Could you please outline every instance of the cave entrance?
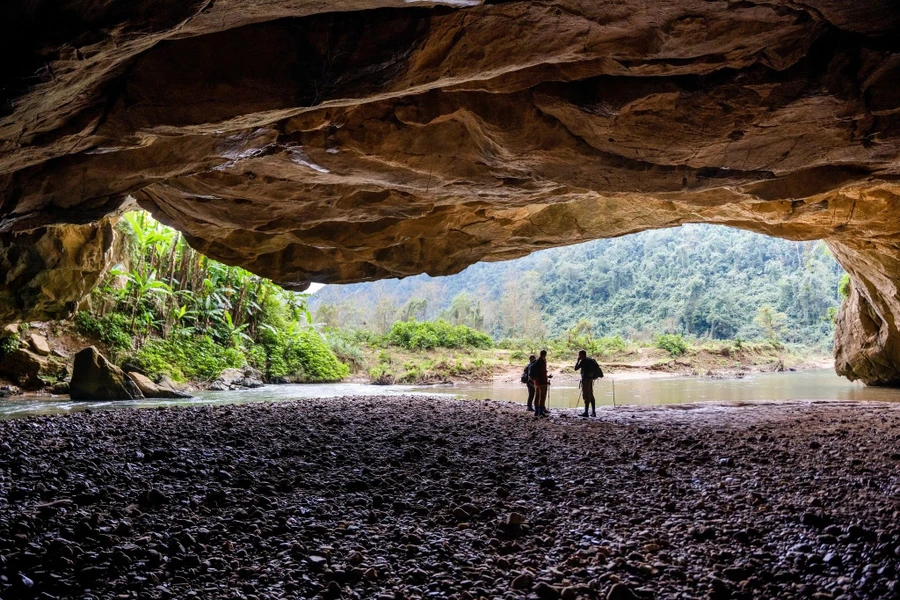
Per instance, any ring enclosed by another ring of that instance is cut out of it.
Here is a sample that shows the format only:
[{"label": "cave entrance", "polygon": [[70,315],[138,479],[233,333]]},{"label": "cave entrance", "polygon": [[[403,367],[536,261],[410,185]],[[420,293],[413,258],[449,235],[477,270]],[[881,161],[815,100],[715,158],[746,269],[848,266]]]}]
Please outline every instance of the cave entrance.
[{"label": "cave entrance", "polygon": [[395,322],[442,320],[488,333],[500,347],[585,346],[614,360],[617,349],[667,348],[679,356],[688,348],[767,348],[774,362],[802,362],[811,356],[820,360],[831,357],[836,313],[849,292],[849,278],[823,241],[795,242],[723,226],[696,224],[545,250],[512,261],[476,264],[455,275],[444,277],[417,276],[399,280],[325,287],[310,300],[317,321],[330,328],[368,331],[376,335],[389,335]]}]

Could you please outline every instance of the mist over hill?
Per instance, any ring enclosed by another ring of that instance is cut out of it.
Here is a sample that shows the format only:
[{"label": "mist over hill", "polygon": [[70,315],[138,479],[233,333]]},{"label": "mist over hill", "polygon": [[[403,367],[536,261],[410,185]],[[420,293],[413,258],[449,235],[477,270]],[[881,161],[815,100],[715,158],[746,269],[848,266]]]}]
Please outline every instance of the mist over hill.
[{"label": "mist over hill", "polygon": [[843,271],[823,242],[793,242],[721,226],[687,225],[678,228],[648,231],[630,236],[541,251],[514,261],[475,264],[457,275],[442,277],[422,276],[360,284],[326,286],[310,299],[317,320],[330,325],[384,331],[396,320],[443,318],[482,329],[496,338],[558,336],[577,326],[590,327],[594,335],[617,335],[640,340],[658,333],[680,333],[699,337],[755,339],[775,335],[779,340],[825,348],[830,346],[833,333],[832,313],[840,303],[838,287]]}]

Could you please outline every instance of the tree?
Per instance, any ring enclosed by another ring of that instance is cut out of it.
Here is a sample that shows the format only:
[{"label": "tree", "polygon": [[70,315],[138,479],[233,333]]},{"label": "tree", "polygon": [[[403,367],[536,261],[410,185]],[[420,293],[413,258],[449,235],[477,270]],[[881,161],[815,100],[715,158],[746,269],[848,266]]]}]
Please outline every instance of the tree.
[{"label": "tree", "polygon": [[483,328],[484,324],[484,318],[481,311],[480,302],[474,299],[466,292],[460,292],[452,300],[449,308],[442,312],[442,317],[454,325],[462,325],[479,330]]},{"label": "tree", "polygon": [[776,344],[779,343],[784,332],[784,328],[787,317],[784,312],[776,312],[770,305],[762,305],[758,310],[754,322],[761,328],[766,339]]}]

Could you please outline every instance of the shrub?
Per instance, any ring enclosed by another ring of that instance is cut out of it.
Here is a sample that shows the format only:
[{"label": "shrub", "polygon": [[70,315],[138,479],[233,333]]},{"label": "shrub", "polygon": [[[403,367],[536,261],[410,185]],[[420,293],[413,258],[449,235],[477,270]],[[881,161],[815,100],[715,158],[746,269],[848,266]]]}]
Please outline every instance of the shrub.
[{"label": "shrub", "polygon": [[0,339],[0,357],[13,352],[19,347],[20,343],[20,337],[16,334],[14,334]]},{"label": "shrub", "polygon": [[673,357],[682,355],[687,351],[688,345],[681,334],[660,334],[655,337],[655,345],[656,347],[667,351]]},{"label": "shrub", "polygon": [[128,349],[132,348],[131,325],[128,317],[120,313],[110,313],[102,317],[96,317],[85,311],[78,312],[74,319],[76,330],[82,334],[105,343],[113,349]]},{"label": "shrub", "polygon": [[359,370],[365,365],[365,357],[359,342],[356,336],[334,329],[326,331],[325,338],[331,350],[340,362],[347,364],[352,370]]},{"label": "shrub", "polygon": [[851,287],[851,280],[849,274],[845,273],[840,279],[838,287],[839,294],[842,299],[846,299],[849,298]]},{"label": "shrub", "polygon": [[177,336],[167,340],[153,339],[144,344],[131,359],[135,363],[154,377],[167,374],[177,381],[189,379],[212,380],[219,376],[224,369],[242,367],[248,362],[240,350],[219,346],[208,335],[194,338],[186,336]]},{"label": "shrub", "polygon": [[260,335],[260,340],[265,352],[265,372],[269,378],[284,377],[306,382],[316,382],[337,381],[349,375],[349,369],[346,364],[341,363],[329,347],[325,339],[314,330],[310,328],[293,329],[288,332],[273,328],[265,328]]},{"label": "shrub", "polygon": [[414,321],[399,321],[394,323],[387,337],[390,344],[409,349],[454,348],[491,348],[492,340],[488,335],[463,325],[454,326],[446,321],[440,319],[435,321],[418,322]]}]

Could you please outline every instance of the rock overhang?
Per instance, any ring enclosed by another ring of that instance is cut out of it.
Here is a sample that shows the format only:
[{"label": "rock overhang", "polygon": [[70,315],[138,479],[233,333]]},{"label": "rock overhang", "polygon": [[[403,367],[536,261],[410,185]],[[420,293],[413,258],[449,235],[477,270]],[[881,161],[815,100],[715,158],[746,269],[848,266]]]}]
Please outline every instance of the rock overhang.
[{"label": "rock overhang", "polygon": [[546,247],[691,222],[721,223],[792,239],[825,239],[854,278],[853,295],[840,316],[836,352],[838,371],[871,383],[894,384],[900,380],[897,283],[900,278],[900,92],[900,11],[888,1],[788,3],[672,2],[422,3],[355,1],[328,4],[299,0],[244,4],[229,2],[177,4],[150,0],[132,5],[73,6],[66,35],[45,33],[22,43],[39,73],[3,73],[10,111],[0,119],[0,226],[4,243],[72,223],[82,228],[137,203],[184,233],[193,246],[217,259],[243,266],[300,290],[310,281],[347,282],[419,274],[449,274],[480,260],[503,260]]}]

